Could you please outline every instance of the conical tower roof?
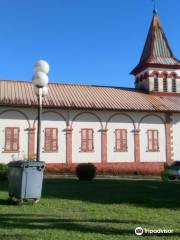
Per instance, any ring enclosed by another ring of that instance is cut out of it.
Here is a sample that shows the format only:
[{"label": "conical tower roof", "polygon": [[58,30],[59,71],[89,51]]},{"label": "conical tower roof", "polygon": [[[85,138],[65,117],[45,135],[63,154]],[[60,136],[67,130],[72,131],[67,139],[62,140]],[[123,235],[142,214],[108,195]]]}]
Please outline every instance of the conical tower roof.
[{"label": "conical tower roof", "polygon": [[154,67],[163,67],[163,66],[167,68],[169,66],[172,68],[180,68],[180,61],[175,58],[170,47],[165,34],[162,27],[161,26],[159,18],[156,11],[154,9],[153,14],[153,16],[148,34],[146,40],[142,54],[139,63],[133,70],[130,74],[135,74],[147,67],[149,66]]}]

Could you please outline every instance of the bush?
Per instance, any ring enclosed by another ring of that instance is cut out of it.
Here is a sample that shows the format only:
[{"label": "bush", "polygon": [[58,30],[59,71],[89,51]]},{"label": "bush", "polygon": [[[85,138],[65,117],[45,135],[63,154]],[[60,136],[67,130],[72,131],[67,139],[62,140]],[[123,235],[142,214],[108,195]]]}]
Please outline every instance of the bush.
[{"label": "bush", "polygon": [[9,168],[8,167],[6,164],[0,164],[0,180],[2,180],[7,179],[8,171]]},{"label": "bush", "polygon": [[96,167],[91,163],[81,163],[83,164],[79,164],[76,168],[76,175],[79,179],[80,180],[91,180],[95,177],[96,173]]}]

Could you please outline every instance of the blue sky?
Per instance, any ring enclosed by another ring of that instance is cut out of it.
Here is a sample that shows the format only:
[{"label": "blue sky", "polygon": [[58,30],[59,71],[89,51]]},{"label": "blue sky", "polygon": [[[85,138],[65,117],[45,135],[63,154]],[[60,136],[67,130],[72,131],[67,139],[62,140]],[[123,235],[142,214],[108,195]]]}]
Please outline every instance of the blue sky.
[{"label": "blue sky", "polygon": [[[45,59],[49,62],[51,69],[49,74],[50,82],[78,83],[85,84],[133,87],[134,78],[129,73],[139,60],[152,16],[152,11],[153,5],[151,0],[37,0],[2,0],[0,3],[0,21],[1,25],[0,30],[0,79],[31,80],[33,72],[33,66],[37,59]],[[180,0],[157,0],[158,12],[160,19],[173,51],[176,57],[180,59],[180,27],[179,29],[180,17],[179,13],[180,5]]]}]

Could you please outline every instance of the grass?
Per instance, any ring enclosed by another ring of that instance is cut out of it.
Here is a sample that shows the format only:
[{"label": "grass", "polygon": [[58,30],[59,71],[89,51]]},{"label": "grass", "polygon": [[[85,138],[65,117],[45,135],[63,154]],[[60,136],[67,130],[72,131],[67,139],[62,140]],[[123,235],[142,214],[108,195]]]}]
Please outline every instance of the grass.
[{"label": "grass", "polygon": [[44,184],[42,198],[38,204],[27,204],[20,206],[10,204],[7,200],[7,182],[0,181],[0,239],[5,240],[86,240],[101,240],[138,239],[141,237],[135,236],[134,231],[135,227],[139,226],[150,229],[165,228],[170,229],[174,229],[174,235],[144,236],[143,239],[180,239],[180,183],[163,183],[157,180],[153,181],[147,180],[123,180],[117,179],[98,179],[91,182],[80,182],[74,179],[45,179]]}]

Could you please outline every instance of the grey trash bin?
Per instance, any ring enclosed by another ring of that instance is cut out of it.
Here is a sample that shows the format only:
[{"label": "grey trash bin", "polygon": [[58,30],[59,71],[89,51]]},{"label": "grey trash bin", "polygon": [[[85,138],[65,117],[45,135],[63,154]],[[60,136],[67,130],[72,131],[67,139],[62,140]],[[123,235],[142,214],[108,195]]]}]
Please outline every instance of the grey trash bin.
[{"label": "grey trash bin", "polygon": [[31,199],[35,201],[40,199],[42,190],[43,175],[45,164],[44,162],[38,161],[13,161],[8,164],[9,166],[8,182],[9,196],[11,198],[15,197],[15,198],[20,200],[21,201],[26,200],[30,200]]}]

